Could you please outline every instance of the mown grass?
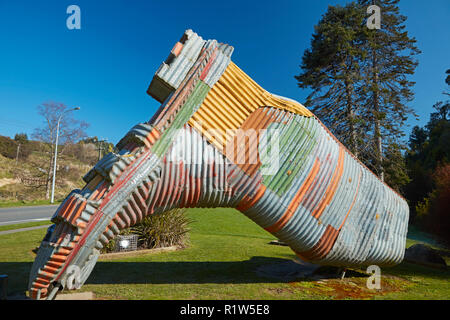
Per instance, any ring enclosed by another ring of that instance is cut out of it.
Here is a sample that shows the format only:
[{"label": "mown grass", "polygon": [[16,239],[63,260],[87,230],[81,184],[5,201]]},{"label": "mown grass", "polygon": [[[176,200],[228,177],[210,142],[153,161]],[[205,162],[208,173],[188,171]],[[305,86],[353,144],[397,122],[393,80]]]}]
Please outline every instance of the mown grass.
[{"label": "mown grass", "polygon": [[25,228],[39,226],[52,224],[50,220],[42,220],[44,221],[28,222],[8,225],[0,226],[0,232],[4,231],[20,229]]},{"label": "mown grass", "polygon": [[17,207],[30,206],[51,205],[56,205],[60,204],[63,200],[55,200],[54,203],[51,203],[50,200],[32,200],[28,201],[26,200],[23,200],[19,201],[0,201],[0,208]]},{"label": "mown grass", "polygon": [[[350,276],[341,281],[336,279],[316,281],[305,279],[289,282],[284,282],[277,279],[262,277],[255,272],[259,266],[286,262],[296,257],[288,247],[267,244],[275,238],[237,211],[230,209],[191,209],[186,212],[194,221],[191,225],[190,246],[184,250],[110,259],[100,259],[87,282],[80,290],[94,292],[99,299],[450,299],[450,271],[435,269],[404,263],[392,268],[382,268],[381,290],[371,290],[366,287],[367,276]],[[34,256],[30,250],[40,243],[46,229],[42,229],[0,236],[0,274],[9,274],[9,292],[25,292],[28,276]],[[412,245],[416,240],[410,240],[407,245]]]}]

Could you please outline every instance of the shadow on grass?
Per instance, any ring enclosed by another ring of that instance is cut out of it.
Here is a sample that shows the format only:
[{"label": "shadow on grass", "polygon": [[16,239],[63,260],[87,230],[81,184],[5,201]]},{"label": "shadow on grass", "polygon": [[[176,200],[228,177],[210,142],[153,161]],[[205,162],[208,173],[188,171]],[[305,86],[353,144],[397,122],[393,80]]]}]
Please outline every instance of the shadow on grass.
[{"label": "shadow on grass", "polygon": [[[264,277],[256,272],[260,266],[283,265],[293,261],[289,259],[257,256],[245,261],[206,262],[193,261],[141,262],[99,261],[85,284],[204,284],[208,283],[219,284],[276,283],[286,282],[276,278]],[[29,273],[33,262],[0,262],[0,274],[8,274],[8,295],[24,294],[27,289]],[[449,279],[450,271],[435,269],[404,262],[398,266],[385,269],[384,273],[402,277],[415,276],[423,276],[438,279]],[[363,275],[347,273],[347,277],[354,277]],[[297,279],[301,281],[308,281],[308,279]]]},{"label": "shadow on grass", "polygon": [[226,283],[262,283],[281,282],[277,279],[272,279],[259,276],[254,272],[260,265],[285,263],[292,261],[286,259],[267,257],[252,257],[251,259],[243,261],[208,262],[188,261],[154,262],[126,262],[104,261],[98,262],[86,284],[132,284],[136,283],[145,284],[192,284],[213,283],[217,284]]},{"label": "shadow on grass", "polygon": [[412,263],[403,261],[402,263],[396,266],[385,269],[385,273],[401,277],[411,277],[418,276],[436,279],[437,280],[446,280],[450,279],[450,268],[444,269],[436,268]]},{"label": "shadow on grass", "polygon": [[8,275],[7,294],[8,296],[15,295],[24,295],[27,289],[29,274],[32,266],[32,262],[0,262],[0,274]]},{"label": "shadow on grass", "polygon": [[[223,283],[263,283],[280,282],[280,280],[261,277],[255,273],[255,269],[261,265],[283,263],[291,261],[287,259],[264,257],[254,257],[249,260],[244,261],[222,262],[189,262],[183,261],[161,262],[130,262],[108,261],[99,261],[85,284],[167,284],[178,283],[182,284]],[[8,295],[24,294],[27,289],[29,273],[32,266],[32,262],[0,262],[0,274],[8,274]]]}]

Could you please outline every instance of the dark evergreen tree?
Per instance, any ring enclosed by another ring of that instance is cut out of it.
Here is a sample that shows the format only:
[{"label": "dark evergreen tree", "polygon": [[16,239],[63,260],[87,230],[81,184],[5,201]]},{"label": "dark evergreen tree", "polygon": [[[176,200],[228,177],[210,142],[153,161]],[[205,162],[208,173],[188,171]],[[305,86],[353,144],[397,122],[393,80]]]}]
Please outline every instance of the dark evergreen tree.
[{"label": "dark evergreen tree", "polygon": [[[433,107],[436,111],[430,114],[430,119],[424,127],[415,126],[410,136],[409,145],[410,150],[406,154],[406,160],[409,176],[412,180],[405,186],[406,195],[410,205],[412,216],[414,218],[416,214],[416,208],[419,203],[424,202],[436,187],[436,177],[435,172],[439,167],[445,168],[446,164],[450,163],[450,101],[438,101]],[[445,83],[450,84],[447,78]]]},{"label": "dark evergreen tree", "polygon": [[306,50],[302,58],[301,73],[295,77],[300,88],[311,88],[312,92],[307,98],[306,104],[324,123],[357,157],[362,133],[359,125],[361,120],[358,115],[357,97],[355,96],[359,81],[361,80],[359,63],[363,57],[362,45],[363,33],[363,22],[364,16],[358,6],[354,2],[344,6],[329,6],[327,11],[316,26],[311,42],[311,48]]},{"label": "dark evergreen tree", "polygon": [[[414,56],[420,53],[416,45],[416,40],[408,35],[405,26],[406,17],[400,14],[398,6],[399,0],[358,0],[358,3],[363,11],[371,5],[377,5],[381,10],[381,29],[373,29],[365,28],[365,39],[363,43],[363,49],[367,58],[361,66],[363,85],[360,89],[360,104],[364,105],[365,118],[370,120],[372,141],[367,141],[367,145],[371,146],[371,157],[367,160],[382,180],[384,180],[387,165],[391,165],[391,161],[384,163],[386,156],[385,150],[389,143],[396,142],[388,148],[397,147],[399,152],[406,148],[401,139],[404,135],[404,123],[410,115],[415,115],[412,109],[407,105],[413,98],[412,87],[415,83],[409,80],[408,76],[413,74],[418,64]],[[397,170],[401,168],[397,165]]]},{"label": "dark evergreen tree", "polygon": [[[405,122],[410,115],[415,115],[408,104],[414,97],[411,89],[414,83],[407,78],[413,74],[417,65],[414,56],[420,52],[415,45],[416,40],[410,37],[405,29],[406,17],[399,13],[398,0],[359,0],[343,6],[330,6],[315,28],[310,48],[306,50],[302,58],[301,73],[295,77],[298,81],[299,87],[313,89],[305,103],[355,155],[383,180],[399,190],[408,180],[405,162],[401,154],[406,148],[403,138]],[[367,12],[368,6],[376,4],[381,10],[380,29],[368,29],[367,20],[370,16]]]}]

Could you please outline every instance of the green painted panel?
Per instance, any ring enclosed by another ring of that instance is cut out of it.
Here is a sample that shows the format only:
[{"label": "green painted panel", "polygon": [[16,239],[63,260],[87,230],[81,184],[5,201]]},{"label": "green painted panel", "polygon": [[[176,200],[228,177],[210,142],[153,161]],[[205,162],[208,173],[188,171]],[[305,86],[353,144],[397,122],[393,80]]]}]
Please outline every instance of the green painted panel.
[{"label": "green painted panel", "polygon": [[154,145],[152,148],[152,152],[161,157],[168,149],[170,146],[178,129],[181,129],[192,116],[193,114],[204,100],[210,88],[209,86],[202,81],[199,80],[189,98],[177,113],[173,122],[164,132],[161,137]]},{"label": "green painted panel", "polygon": [[[315,119],[301,116],[296,116],[290,123],[286,125],[278,123],[272,123],[269,128],[273,129],[277,128],[282,129],[280,139],[280,167],[276,174],[272,176],[263,176],[263,184],[269,189],[281,196],[288,190],[306,164],[308,157],[317,143],[317,127]],[[282,126],[287,126],[287,128],[282,128]],[[290,169],[291,173],[287,174]]]}]

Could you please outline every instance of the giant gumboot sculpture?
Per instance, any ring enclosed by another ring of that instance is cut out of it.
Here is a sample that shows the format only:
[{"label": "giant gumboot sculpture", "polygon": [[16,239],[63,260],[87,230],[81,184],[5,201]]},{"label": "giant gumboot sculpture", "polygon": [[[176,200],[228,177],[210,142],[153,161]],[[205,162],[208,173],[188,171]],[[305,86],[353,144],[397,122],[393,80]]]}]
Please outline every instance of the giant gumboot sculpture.
[{"label": "giant gumboot sculpture", "polygon": [[403,259],[409,213],[405,200],[383,183],[341,144],[313,114],[298,102],[272,94],[262,88],[231,61],[232,47],[213,40],[204,40],[191,30],[187,30],[157,71],[147,93],[163,104],[151,120],[134,126],[117,145],[118,153],[109,153],[84,176],[85,188],[71,192],[59,207],[52,218],[53,225],[41,243],[29,277],[29,294],[34,299],[53,298],[60,288],[78,289],[87,279],[95,265],[101,248],[122,230],[139,222],[147,215],[163,213],[174,208],[191,207],[231,207],[237,209],[288,245],[300,258],[314,263],[339,266],[394,265]]}]

